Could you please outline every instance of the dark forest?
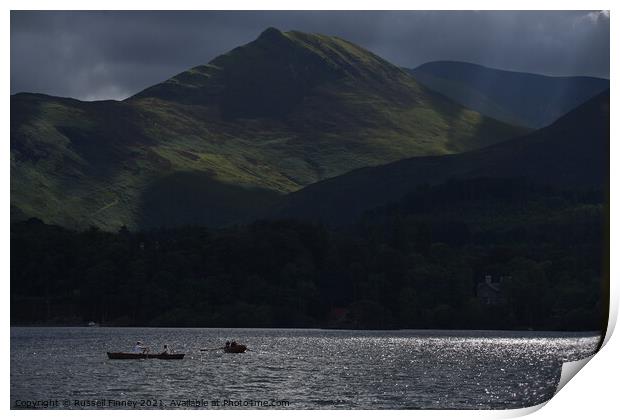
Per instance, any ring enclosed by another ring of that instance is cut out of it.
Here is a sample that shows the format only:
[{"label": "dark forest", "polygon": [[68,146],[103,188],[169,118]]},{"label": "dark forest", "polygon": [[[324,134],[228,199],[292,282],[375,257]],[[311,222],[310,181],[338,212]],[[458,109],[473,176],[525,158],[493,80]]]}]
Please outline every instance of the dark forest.
[{"label": "dark forest", "polygon": [[[574,330],[600,330],[605,320],[607,292],[603,290],[608,240],[604,234],[606,209],[604,194],[596,190],[564,190],[538,186],[523,180],[482,178],[420,187],[399,201],[365,213],[361,220],[339,227],[294,220],[267,220],[221,228],[188,227],[132,232],[123,227],[116,234],[93,228],[77,232],[32,219],[11,225],[11,320],[13,324],[83,325],[91,321],[110,326],[249,327],[303,327],[381,329],[404,328]],[[491,301],[480,295],[486,276],[491,276],[497,289]]]}]

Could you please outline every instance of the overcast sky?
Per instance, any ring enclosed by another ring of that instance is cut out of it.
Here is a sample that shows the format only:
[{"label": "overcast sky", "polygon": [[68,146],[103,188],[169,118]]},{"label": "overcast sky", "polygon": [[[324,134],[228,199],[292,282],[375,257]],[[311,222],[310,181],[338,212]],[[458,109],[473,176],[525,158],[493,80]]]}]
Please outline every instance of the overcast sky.
[{"label": "overcast sky", "polygon": [[366,48],[398,65],[412,68],[429,61],[440,60],[466,61],[503,69],[555,75],[581,75],[609,78],[609,12],[567,12],[563,11],[499,12],[238,12],[11,12],[11,92],[37,92],[86,100],[105,99],[122,99],[191,67],[207,63],[215,57],[239,45],[252,41],[267,27],[274,26],[284,31],[292,29],[340,36]]}]

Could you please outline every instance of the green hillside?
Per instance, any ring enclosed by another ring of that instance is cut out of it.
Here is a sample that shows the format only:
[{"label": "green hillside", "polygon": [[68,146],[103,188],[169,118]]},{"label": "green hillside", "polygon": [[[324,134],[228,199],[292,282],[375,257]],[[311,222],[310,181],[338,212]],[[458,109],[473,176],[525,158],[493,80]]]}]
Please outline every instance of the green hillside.
[{"label": "green hillside", "polygon": [[73,228],[97,227],[115,230],[121,226],[138,227],[191,224],[220,225],[244,219],[269,205],[277,196],[360,167],[378,165],[413,156],[449,154],[480,148],[524,133],[524,129],[498,122],[465,108],[419,85],[409,74],[368,51],[340,38],[291,31],[284,33],[270,27],[250,43],[145,90],[124,101],[85,102],[36,94],[19,94],[11,96],[11,207],[12,221],[32,217]]},{"label": "green hillside", "polygon": [[366,211],[398,201],[422,185],[434,185],[455,179],[491,178],[496,179],[523,179],[534,184],[566,189],[607,191],[609,183],[610,130],[609,95],[609,90],[598,95],[549,126],[524,136],[478,150],[450,156],[417,157],[371,168],[361,168],[340,176],[311,185],[284,198],[273,213],[275,218],[290,218],[312,220],[335,224],[347,224],[359,217]]}]

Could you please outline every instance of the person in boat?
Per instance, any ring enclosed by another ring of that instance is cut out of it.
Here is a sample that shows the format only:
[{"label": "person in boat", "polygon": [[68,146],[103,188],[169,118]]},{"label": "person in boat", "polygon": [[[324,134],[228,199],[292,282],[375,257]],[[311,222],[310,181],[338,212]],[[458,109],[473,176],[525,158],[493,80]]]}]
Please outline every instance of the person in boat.
[{"label": "person in boat", "polygon": [[230,341],[226,341],[225,345],[225,349],[231,348],[230,347],[231,344]]},{"label": "person in boat", "polygon": [[230,347],[236,347],[237,345],[236,341],[232,341],[230,344]]},{"label": "person in boat", "polygon": [[167,344],[166,343],[163,347],[163,351],[161,353],[162,355],[166,355],[170,354],[170,352]]},{"label": "person in boat", "polygon": [[136,345],[134,347],[133,352],[136,353],[146,353],[148,349],[148,348],[142,345],[141,341],[137,341]]}]

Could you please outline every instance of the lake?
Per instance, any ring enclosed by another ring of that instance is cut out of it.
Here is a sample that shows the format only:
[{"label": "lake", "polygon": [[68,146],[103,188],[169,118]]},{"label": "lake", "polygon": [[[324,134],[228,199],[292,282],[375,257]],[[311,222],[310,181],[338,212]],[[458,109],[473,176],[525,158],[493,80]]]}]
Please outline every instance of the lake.
[{"label": "lake", "polygon": [[[595,352],[600,336],[595,333],[403,330],[399,331],[367,331],[258,329],[11,327],[11,403],[13,408],[178,408],[388,409],[520,408],[544,402],[553,395],[560,376],[562,362],[581,359]],[[107,360],[106,351],[130,351],[138,339],[157,352],[167,343],[174,351],[186,353],[184,360]],[[250,351],[244,354],[226,354],[220,351],[200,352],[200,348],[214,348],[222,345],[227,339],[248,345]]]}]

